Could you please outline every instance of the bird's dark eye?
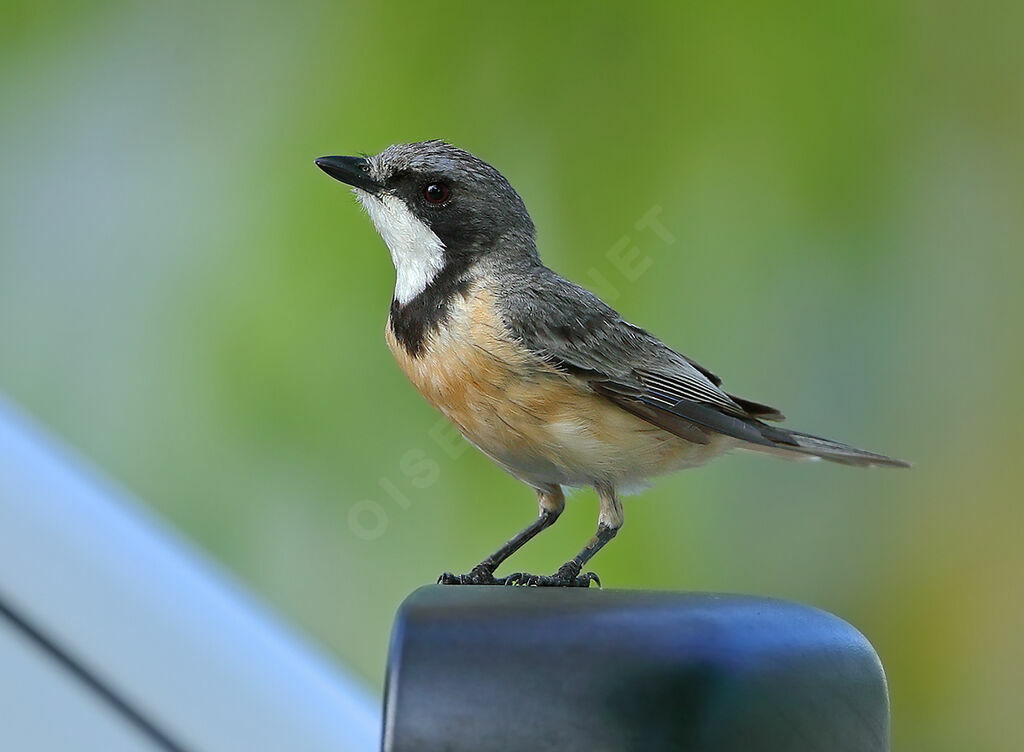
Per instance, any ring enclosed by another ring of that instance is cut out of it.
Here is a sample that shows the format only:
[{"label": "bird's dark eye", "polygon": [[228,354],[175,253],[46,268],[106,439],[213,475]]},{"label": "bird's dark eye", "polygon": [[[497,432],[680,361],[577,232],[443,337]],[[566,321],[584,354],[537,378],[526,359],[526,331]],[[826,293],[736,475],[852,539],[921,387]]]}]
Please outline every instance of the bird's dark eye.
[{"label": "bird's dark eye", "polygon": [[424,197],[427,202],[433,204],[440,204],[446,201],[450,195],[450,190],[447,184],[443,183],[431,183],[424,187],[423,192]]}]

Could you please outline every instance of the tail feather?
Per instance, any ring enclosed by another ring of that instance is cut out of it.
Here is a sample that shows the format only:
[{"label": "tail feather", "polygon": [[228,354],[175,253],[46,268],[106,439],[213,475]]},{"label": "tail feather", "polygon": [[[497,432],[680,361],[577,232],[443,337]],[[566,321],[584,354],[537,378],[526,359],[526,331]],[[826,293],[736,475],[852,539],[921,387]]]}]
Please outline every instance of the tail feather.
[{"label": "tail feather", "polygon": [[773,407],[729,394],[728,396],[746,412],[751,416],[763,421],[781,421],[785,420],[785,416],[777,409]]},{"label": "tail feather", "polygon": [[880,454],[860,449],[829,439],[786,429],[765,426],[764,435],[771,440],[776,448],[821,458],[833,462],[854,466],[877,466],[910,467],[910,463]]}]

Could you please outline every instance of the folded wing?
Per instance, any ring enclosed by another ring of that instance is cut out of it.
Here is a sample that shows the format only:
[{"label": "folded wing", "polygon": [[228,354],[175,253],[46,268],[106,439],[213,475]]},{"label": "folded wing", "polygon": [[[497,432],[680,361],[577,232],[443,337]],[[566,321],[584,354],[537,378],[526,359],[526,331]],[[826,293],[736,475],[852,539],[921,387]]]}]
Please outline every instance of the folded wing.
[{"label": "folded wing", "polygon": [[510,330],[526,347],[558,369],[586,381],[592,389],[625,410],[661,428],[690,441],[708,443],[710,431],[724,434],[760,447],[798,452],[846,464],[864,465],[879,464],[905,465],[900,461],[825,439],[765,424],[764,420],[783,420],[782,414],[772,407],[730,395],[720,388],[721,381],[715,374],[625,320],[596,296],[541,266],[520,280],[520,286],[504,292],[502,316]]}]

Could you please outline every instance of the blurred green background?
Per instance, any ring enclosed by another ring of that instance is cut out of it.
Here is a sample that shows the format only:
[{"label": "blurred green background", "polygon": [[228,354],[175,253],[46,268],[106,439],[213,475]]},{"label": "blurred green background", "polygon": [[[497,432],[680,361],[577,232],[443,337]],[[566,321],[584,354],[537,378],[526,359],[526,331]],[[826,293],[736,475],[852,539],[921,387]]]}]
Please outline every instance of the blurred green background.
[{"label": "blurred green background", "polygon": [[[524,196],[538,226],[540,250],[548,265],[604,295],[630,318],[725,376],[731,391],[784,408],[793,426],[913,460],[913,471],[865,471],[739,455],[669,478],[628,504],[625,532],[594,563],[607,586],[740,591],[800,600],[834,611],[862,629],[878,648],[891,678],[895,749],[1020,749],[1024,639],[1020,401],[1024,207],[1024,6],[916,2],[643,4],[616,6],[286,3],[5,3],[0,13],[0,388],[206,549],[294,622],[379,688],[392,615],[406,593],[446,569],[464,571],[536,514],[534,495],[455,439],[401,375],[382,341],[394,274],[385,248],[349,193],[312,166],[320,154],[377,152],[391,143],[442,136],[496,164]],[[562,522],[521,553],[514,567],[551,571],[593,533],[597,500],[585,491],[573,497]],[[644,272],[626,274],[609,251],[624,242],[637,249]],[[638,219],[657,208],[668,234],[637,228]]]}]

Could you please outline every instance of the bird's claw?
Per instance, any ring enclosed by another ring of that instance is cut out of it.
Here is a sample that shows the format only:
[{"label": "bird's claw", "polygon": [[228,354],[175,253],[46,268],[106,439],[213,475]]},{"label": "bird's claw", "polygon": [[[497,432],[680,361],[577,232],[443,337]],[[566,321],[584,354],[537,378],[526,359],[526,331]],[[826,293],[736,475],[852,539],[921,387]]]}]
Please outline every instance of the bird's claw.
[{"label": "bird's claw", "polygon": [[579,573],[579,569],[566,565],[553,575],[547,576],[519,572],[511,574],[504,578],[504,584],[509,586],[526,587],[577,587],[588,588],[592,581],[601,587],[600,578],[593,572]]},{"label": "bird's claw", "polygon": [[505,584],[504,579],[496,579],[492,571],[484,567],[478,566],[466,574],[457,575],[449,572],[442,573],[437,580],[438,584],[451,585],[500,585]]}]

